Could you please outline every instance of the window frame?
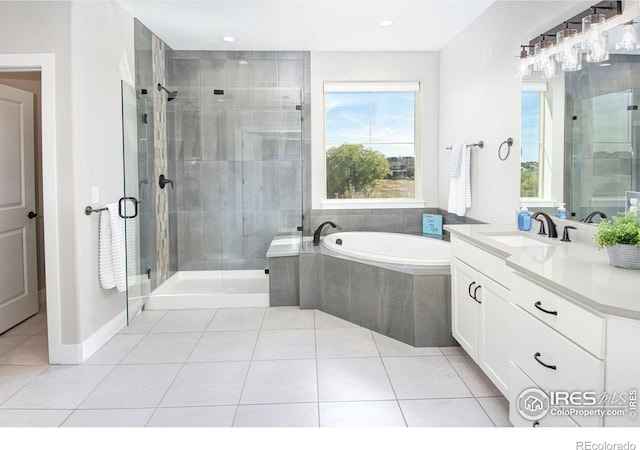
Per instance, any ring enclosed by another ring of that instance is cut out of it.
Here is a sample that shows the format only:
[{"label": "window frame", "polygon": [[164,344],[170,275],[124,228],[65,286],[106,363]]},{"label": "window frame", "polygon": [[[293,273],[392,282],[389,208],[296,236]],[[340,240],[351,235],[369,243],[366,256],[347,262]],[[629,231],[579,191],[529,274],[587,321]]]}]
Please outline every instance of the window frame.
[{"label": "window frame", "polygon": [[[374,209],[397,208],[421,208],[425,207],[425,201],[421,198],[422,192],[422,183],[420,171],[420,118],[421,112],[420,101],[421,87],[419,81],[403,81],[331,82],[323,81],[322,102],[323,121],[322,130],[323,188],[320,203],[322,209],[357,209],[370,208]],[[414,94],[414,121],[413,125],[414,171],[414,188],[413,197],[407,198],[370,198],[348,199],[335,199],[327,197],[327,162],[326,158],[327,148],[327,133],[326,94],[332,92],[370,93],[381,92],[410,92]]]},{"label": "window frame", "polygon": [[[539,132],[538,141],[527,141],[521,140],[521,145],[528,143],[539,143],[538,160],[538,195],[535,197],[520,197],[521,203],[532,205],[539,207],[555,206],[555,201],[549,197],[550,186],[546,179],[546,175],[548,171],[547,162],[552,156],[547,146],[547,142],[550,138],[547,127],[546,121],[548,113],[548,87],[546,82],[523,82],[521,92],[538,92],[540,95],[539,101],[540,115]],[[522,179],[520,176],[520,193],[522,188]],[[520,167],[522,168],[522,159]]]}]

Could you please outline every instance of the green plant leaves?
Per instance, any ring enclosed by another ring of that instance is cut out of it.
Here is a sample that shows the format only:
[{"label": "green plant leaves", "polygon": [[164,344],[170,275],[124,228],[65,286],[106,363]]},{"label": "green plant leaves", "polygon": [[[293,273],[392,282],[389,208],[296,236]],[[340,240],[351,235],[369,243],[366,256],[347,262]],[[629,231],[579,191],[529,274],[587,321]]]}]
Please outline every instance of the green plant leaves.
[{"label": "green plant leaves", "polygon": [[622,244],[640,246],[640,217],[634,212],[619,213],[610,220],[604,220],[598,224],[598,231],[594,237],[595,245],[600,249]]}]

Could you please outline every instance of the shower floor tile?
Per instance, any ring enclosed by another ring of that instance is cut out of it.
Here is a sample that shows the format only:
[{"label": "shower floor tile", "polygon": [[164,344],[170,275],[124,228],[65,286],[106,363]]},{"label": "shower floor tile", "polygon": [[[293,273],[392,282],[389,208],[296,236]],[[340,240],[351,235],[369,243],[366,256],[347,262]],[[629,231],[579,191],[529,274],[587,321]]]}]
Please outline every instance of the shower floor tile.
[{"label": "shower floor tile", "polygon": [[25,321],[15,333],[0,335],[0,426],[131,427],[357,427],[508,426],[508,404],[473,362],[459,347],[417,349],[322,312],[291,307],[234,307],[215,310],[145,310],[83,364],[74,366],[48,365],[47,339],[40,314]]}]

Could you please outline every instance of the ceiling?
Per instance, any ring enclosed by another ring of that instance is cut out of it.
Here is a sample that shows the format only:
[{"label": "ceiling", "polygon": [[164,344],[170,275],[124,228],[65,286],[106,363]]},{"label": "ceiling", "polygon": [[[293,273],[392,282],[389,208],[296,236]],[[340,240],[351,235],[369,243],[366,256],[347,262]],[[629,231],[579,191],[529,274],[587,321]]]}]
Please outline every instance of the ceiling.
[{"label": "ceiling", "polygon": [[[354,0],[205,0],[196,1],[182,0],[165,1],[148,0],[117,0],[119,4],[175,50],[230,50],[277,51],[298,50],[321,51],[437,51],[441,49],[491,5],[494,0],[388,0],[384,1]],[[394,20],[393,25],[383,28],[377,24],[384,19]],[[229,44],[221,39],[230,35],[237,40]]]}]

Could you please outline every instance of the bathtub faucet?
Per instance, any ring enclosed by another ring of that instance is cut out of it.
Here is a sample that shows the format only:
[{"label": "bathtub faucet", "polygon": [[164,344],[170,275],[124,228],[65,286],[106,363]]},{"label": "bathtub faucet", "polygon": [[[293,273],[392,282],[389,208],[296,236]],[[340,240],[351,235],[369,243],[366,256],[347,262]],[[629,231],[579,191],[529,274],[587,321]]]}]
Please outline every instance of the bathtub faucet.
[{"label": "bathtub faucet", "polygon": [[338,228],[336,224],[330,221],[326,221],[319,225],[314,234],[313,243],[314,246],[318,246],[320,243],[320,239],[323,228],[327,225],[331,225],[333,229],[334,228]]}]

